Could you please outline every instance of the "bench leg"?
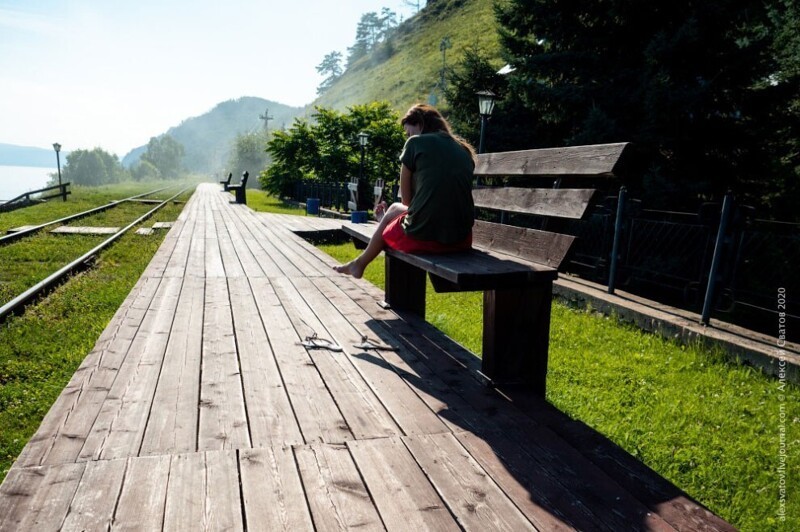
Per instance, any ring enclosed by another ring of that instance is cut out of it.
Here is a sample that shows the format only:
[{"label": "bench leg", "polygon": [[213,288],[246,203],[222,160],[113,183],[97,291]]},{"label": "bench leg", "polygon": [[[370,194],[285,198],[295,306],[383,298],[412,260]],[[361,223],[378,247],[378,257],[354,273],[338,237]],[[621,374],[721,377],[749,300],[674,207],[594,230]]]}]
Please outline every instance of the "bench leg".
[{"label": "bench leg", "polygon": [[521,384],[529,388],[538,395],[544,397],[545,391],[549,343],[550,321],[550,313],[552,301],[552,282],[511,290],[484,291],[484,322],[482,372],[497,384]]},{"label": "bench leg", "polygon": [[385,259],[385,270],[386,302],[392,309],[412,312],[424,318],[425,314],[425,303],[426,275],[424,271],[405,262],[387,255]]}]

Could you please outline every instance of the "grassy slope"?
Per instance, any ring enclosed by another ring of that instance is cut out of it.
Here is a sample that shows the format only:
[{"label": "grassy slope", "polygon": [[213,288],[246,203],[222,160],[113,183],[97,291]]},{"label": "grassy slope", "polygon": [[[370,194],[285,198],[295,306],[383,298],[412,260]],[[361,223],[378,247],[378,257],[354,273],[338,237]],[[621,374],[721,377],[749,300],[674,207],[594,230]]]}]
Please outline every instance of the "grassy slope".
[{"label": "grassy slope", "polygon": [[439,81],[442,55],[439,49],[441,39],[446,36],[450,37],[452,48],[447,51],[447,63],[452,66],[461,58],[466,48],[476,45],[490,55],[499,57],[499,45],[492,8],[493,0],[440,0],[441,7],[437,10],[431,6],[423,10],[416,16],[405,21],[399,28],[397,40],[394,45],[395,54],[382,63],[374,64],[370,58],[364,58],[351,67],[330,89],[316,100],[313,104],[342,110],[354,104],[383,100],[387,101],[399,111],[404,111],[415,102],[427,102],[432,89]]}]

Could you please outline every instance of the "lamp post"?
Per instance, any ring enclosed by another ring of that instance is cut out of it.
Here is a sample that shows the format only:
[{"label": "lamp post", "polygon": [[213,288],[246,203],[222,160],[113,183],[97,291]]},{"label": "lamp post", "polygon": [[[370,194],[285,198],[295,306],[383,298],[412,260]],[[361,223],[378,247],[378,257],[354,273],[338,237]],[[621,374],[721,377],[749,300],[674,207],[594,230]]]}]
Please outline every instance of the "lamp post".
[{"label": "lamp post", "polygon": [[496,98],[497,96],[491,91],[487,90],[483,90],[476,93],[478,97],[479,112],[481,119],[481,127],[478,153],[483,153],[484,149],[485,131],[488,120],[492,113],[495,105]]},{"label": "lamp post", "polygon": [[60,155],[61,145],[58,143],[53,143],[53,147],[56,153],[57,159],[58,179],[59,185],[59,189],[61,193],[62,197],[62,201],[66,201],[66,195],[63,188],[62,184],[62,180],[60,166]]}]

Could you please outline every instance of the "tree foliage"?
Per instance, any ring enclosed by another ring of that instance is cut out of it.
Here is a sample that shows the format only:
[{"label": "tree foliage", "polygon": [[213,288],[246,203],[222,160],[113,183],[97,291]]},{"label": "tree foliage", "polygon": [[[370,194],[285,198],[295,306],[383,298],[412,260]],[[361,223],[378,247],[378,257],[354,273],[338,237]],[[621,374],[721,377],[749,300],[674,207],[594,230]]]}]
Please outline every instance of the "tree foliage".
[{"label": "tree foliage", "polygon": [[[622,0],[510,0],[495,5],[504,59],[516,69],[506,77],[490,74],[492,66],[478,54],[468,55],[450,78],[453,107],[465,105],[479,88],[492,88],[504,96],[491,120],[490,149],[495,150],[625,141],[635,142],[652,163],[641,183],[633,183],[653,206],[693,209],[699,201],[715,198],[730,188],[747,201],[759,202],[766,208],[778,208],[782,198],[797,182],[798,149],[797,8],[793,0],[710,0],[705,2],[655,0],[645,3]],[[489,87],[476,87],[473,76]],[[467,115],[453,119],[467,122]],[[476,112],[471,127],[475,132]]]},{"label": "tree foliage", "polygon": [[329,53],[324,57],[322,62],[316,67],[317,72],[326,77],[317,88],[317,94],[321,94],[330,88],[333,83],[342,75],[343,71],[341,63],[342,61],[342,52],[334,51]]},{"label": "tree foliage", "polygon": [[[266,151],[267,141],[271,134],[265,131],[260,131],[237,135],[235,140],[228,166],[229,170],[235,176],[239,176],[246,171],[252,175],[256,175],[268,166],[269,161],[269,157]],[[249,181],[250,186],[255,186],[255,179]]]},{"label": "tree foliage", "polygon": [[356,33],[356,39],[354,45],[348,49],[347,68],[351,66],[360,59],[377,51],[381,53],[382,57],[388,55],[387,50],[393,49],[391,39],[394,29],[398,26],[397,14],[385,6],[380,12],[370,12],[363,14],[357,26]]},{"label": "tree foliage", "polygon": [[365,181],[372,183],[379,177],[389,183],[397,180],[399,175],[398,157],[403,144],[403,130],[399,125],[397,113],[385,102],[352,106],[346,113],[320,107],[315,108],[312,122],[298,118],[287,131],[275,131],[266,148],[272,158],[272,163],[260,177],[262,188],[276,195],[286,195],[290,193],[295,182],[302,179],[339,182],[359,175],[361,154],[358,135],[362,131],[369,135],[364,162]]},{"label": "tree foliage", "polygon": [[124,181],[129,177],[127,172],[122,166],[117,156],[109,153],[100,148],[95,148],[91,150],[74,150],[67,155],[66,162],[62,172],[63,181],[79,185],[94,186]]},{"label": "tree foliage", "polygon": [[152,137],[148,143],[146,150],[141,156],[141,160],[149,163],[159,170],[161,176],[167,179],[177,178],[183,170],[182,161],[185,151],[184,146],[169,135],[163,135],[159,137]]}]

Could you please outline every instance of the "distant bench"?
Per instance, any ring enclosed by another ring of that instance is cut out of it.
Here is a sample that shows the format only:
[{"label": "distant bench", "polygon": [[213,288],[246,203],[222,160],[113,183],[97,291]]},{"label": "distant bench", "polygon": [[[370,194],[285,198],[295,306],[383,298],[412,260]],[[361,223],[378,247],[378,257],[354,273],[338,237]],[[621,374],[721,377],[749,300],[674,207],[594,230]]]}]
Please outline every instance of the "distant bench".
[{"label": "distant bench", "polygon": [[[520,214],[545,217],[539,230],[477,220],[473,228],[473,249],[467,252],[439,255],[414,255],[387,249],[385,265],[385,303],[394,309],[425,315],[425,278],[427,273],[436,292],[484,291],[482,373],[496,383],[521,384],[544,397],[547,371],[552,283],[575,238],[555,231],[560,219],[583,219],[595,192],[595,188],[524,188],[501,186],[473,189],[475,207],[494,211],[504,220]],[[546,185],[559,187],[617,175],[630,150],[627,143],[484,154],[479,155],[475,172],[476,178],[529,178],[542,184],[543,178],[551,178]],[[344,223],[342,228],[360,246],[369,241],[377,225]]]},{"label": "distant bench", "polygon": [[[225,190],[233,190],[235,193],[235,202],[238,204],[246,204],[246,187],[247,181],[249,177],[249,172],[245,171],[242,175],[240,183],[233,185],[228,184]],[[230,174],[229,177],[230,180]]]},{"label": "distant bench", "polygon": [[219,183],[223,186],[223,190],[227,192],[229,189],[232,177],[232,171],[225,180],[220,180]]}]

